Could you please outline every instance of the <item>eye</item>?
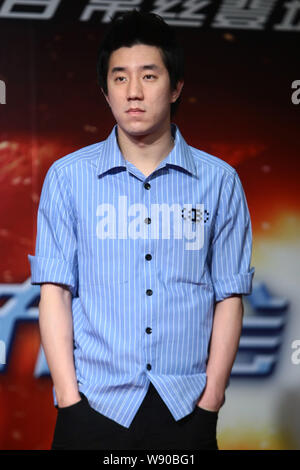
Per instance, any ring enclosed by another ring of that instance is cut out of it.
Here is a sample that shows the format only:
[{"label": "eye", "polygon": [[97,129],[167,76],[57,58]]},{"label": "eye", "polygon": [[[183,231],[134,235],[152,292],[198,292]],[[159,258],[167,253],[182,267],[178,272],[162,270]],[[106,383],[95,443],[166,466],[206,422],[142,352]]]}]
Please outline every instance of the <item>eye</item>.
[{"label": "eye", "polygon": [[120,77],[116,77],[115,81],[121,81],[121,82],[124,80],[121,80],[126,78],[122,76],[118,76]]},{"label": "eye", "polygon": [[147,74],[146,76],[145,74],[145,77],[150,78],[155,78],[157,77],[151,74]]}]

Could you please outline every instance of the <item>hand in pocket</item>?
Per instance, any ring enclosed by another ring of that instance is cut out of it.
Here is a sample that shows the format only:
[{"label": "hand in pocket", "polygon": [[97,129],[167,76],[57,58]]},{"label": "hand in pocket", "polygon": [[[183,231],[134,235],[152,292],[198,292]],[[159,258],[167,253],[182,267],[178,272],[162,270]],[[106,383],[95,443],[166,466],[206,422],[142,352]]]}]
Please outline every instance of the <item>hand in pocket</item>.
[{"label": "hand in pocket", "polygon": [[81,393],[81,400],[71,405],[64,407],[58,407],[57,417],[52,445],[51,449],[76,449],[80,447],[88,434],[89,426],[89,422],[88,418],[90,411],[90,407],[87,398]]}]

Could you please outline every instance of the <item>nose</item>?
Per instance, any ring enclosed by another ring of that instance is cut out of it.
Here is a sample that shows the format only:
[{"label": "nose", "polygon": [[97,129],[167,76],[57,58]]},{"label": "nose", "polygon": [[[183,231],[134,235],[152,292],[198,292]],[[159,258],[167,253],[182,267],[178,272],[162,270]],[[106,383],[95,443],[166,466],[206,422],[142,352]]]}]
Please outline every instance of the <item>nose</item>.
[{"label": "nose", "polygon": [[142,100],[143,98],[143,89],[138,77],[131,77],[131,79],[129,81],[127,91],[127,99],[130,100],[136,100],[134,99]]}]

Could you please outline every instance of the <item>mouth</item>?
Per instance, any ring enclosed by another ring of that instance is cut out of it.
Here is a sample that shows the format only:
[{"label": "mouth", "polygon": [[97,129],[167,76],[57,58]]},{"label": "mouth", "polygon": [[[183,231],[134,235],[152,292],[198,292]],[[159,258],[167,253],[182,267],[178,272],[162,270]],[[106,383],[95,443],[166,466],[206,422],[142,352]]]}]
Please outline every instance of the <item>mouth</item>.
[{"label": "mouth", "polygon": [[131,108],[133,109],[129,109],[127,112],[128,114],[137,115],[145,112],[144,110],[137,108]]}]

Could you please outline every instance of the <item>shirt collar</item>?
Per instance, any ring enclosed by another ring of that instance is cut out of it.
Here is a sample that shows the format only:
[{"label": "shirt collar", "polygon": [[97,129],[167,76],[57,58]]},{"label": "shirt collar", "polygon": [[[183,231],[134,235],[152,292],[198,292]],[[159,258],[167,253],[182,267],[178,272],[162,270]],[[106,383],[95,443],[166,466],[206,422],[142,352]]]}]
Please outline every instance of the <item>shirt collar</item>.
[{"label": "shirt collar", "polygon": [[[197,177],[197,171],[191,150],[181,134],[177,125],[171,122],[171,130],[174,141],[174,146],[172,150],[158,166],[161,167],[168,165],[183,168]],[[126,169],[127,165],[126,164],[127,162],[120,150],[117,140],[117,124],[115,124],[108,138],[104,142],[101,148],[101,154],[98,159],[97,166],[97,175],[100,175],[111,169],[122,167]]]}]

